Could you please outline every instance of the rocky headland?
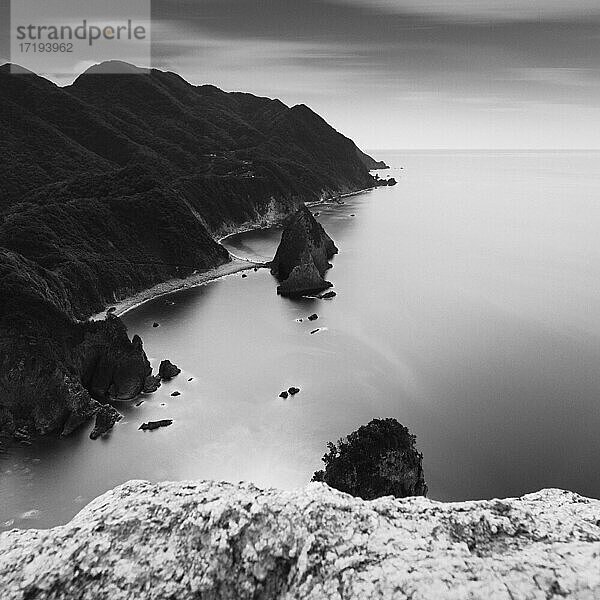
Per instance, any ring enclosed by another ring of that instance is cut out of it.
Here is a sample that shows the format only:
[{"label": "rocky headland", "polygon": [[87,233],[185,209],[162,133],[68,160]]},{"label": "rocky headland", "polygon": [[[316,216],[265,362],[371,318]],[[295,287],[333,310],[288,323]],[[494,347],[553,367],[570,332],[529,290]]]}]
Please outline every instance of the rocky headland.
[{"label": "rocky headland", "polygon": [[3,600],[109,600],[150,599],[279,600],[288,599],[507,600],[563,598],[590,600],[600,597],[600,502],[559,490],[546,490],[514,499],[439,504],[422,497],[365,501],[314,483],[299,491],[262,490],[252,485],[209,482],[151,483],[133,480],[97,498],[65,526],[49,530],[14,530],[0,535],[0,585]]},{"label": "rocky headland", "polygon": [[331,266],[329,261],[338,251],[333,241],[317,221],[311,212],[305,205],[301,205],[296,212],[286,223],[282,235],[281,241],[271,265],[271,273],[281,282],[276,291],[283,296],[294,297],[319,294],[333,285],[324,279],[324,274]]},{"label": "rocky headland", "polygon": [[20,332],[24,339],[22,345],[12,344],[13,355],[22,358],[17,364],[0,376],[0,428],[9,433],[19,431],[27,438],[54,433],[67,436],[96,415],[96,426],[90,437],[94,439],[109,432],[112,427],[122,417],[110,404],[131,401],[143,393],[155,392],[161,380],[152,376],[152,370],[138,335],[130,339],[124,324],[117,316],[109,313],[103,321],[77,322],[55,315],[49,322],[50,329],[42,329],[43,321],[33,321],[32,325],[41,329],[31,330],[23,327]]}]

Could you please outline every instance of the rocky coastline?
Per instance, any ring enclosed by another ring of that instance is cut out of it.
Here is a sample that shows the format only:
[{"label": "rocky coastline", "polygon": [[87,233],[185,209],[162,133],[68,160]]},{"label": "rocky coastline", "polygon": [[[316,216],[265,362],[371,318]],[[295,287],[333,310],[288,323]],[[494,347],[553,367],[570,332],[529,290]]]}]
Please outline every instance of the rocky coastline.
[{"label": "rocky coastline", "polygon": [[[3,194],[0,203],[0,397],[0,439],[71,432],[96,414],[103,403],[133,398],[148,375],[140,339],[131,340],[111,321],[102,326],[106,306],[117,316],[152,297],[260,265],[233,260],[217,239],[236,230],[282,221],[303,202],[316,201],[375,185],[369,169],[370,158],[303,104],[289,108],[279,101],[223,92],[212,86],[193,86],[173,74],[154,70],[147,75],[112,75],[108,87],[99,67],[83,73],[73,84],[62,89],[30,72],[13,78],[7,65],[0,67],[0,98],[4,107],[0,121],[7,134],[0,167]],[[187,144],[181,146],[181,131],[186,131]],[[157,100],[140,104],[139,97]]]},{"label": "rocky coastline", "polygon": [[600,502],[553,488],[511,499],[440,504],[422,497],[365,501],[314,483],[299,491],[261,490],[253,485],[216,482],[151,483],[133,480],[103,495],[81,511],[69,524],[49,530],[14,530],[0,535],[0,584],[3,600],[81,600],[178,599],[261,600],[291,599],[500,600],[566,598],[589,600],[600,596]]}]

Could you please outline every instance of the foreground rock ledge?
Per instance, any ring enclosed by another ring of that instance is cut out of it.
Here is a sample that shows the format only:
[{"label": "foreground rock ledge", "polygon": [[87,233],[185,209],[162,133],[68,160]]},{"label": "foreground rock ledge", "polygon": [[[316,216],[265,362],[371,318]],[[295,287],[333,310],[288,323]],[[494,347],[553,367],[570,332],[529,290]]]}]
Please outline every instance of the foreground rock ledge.
[{"label": "foreground rock ledge", "polygon": [[587,499],[570,492],[549,489],[517,499],[441,504],[422,498],[397,499],[387,498],[366,502],[332,490],[321,484],[311,484],[302,492],[264,491],[252,486],[211,482],[151,484],[134,480],[96,499],[67,525],[48,531],[11,531],[0,536],[0,588],[3,600],[28,598],[95,599],[260,599],[330,598],[495,599],[600,598],[600,501]]}]

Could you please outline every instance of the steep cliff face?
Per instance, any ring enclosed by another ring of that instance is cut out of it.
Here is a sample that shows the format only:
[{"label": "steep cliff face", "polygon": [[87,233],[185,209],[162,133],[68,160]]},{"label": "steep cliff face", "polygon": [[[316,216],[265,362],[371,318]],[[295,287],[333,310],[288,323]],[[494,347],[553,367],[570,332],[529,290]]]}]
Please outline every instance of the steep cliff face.
[{"label": "steep cliff face", "polygon": [[[136,336],[130,341],[124,324],[116,317],[110,316],[104,321],[75,324],[67,323],[68,329],[47,332],[52,337],[40,339],[41,348],[31,347],[13,348],[11,360],[6,362],[0,381],[0,418],[6,431],[11,432],[18,428],[24,428],[32,434],[44,435],[54,433],[66,436],[93,417],[103,405],[111,402],[131,400],[141,394],[151,369],[140,338]],[[57,347],[52,343],[62,336],[68,337],[70,343],[64,347]]]},{"label": "steep cliff face", "polygon": [[72,304],[63,281],[53,273],[33,262],[0,249],[0,365],[0,429],[10,433],[22,427],[32,435],[59,434],[68,435],[98,412],[102,403],[135,397],[141,390],[150,368],[139,337],[131,341],[122,322],[113,315],[102,322],[78,322],[74,319]]},{"label": "steep cliff face", "polygon": [[370,503],[332,490],[321,484],[312,484],[302,491],[260,490],[253,486],[210,482],[159,483],[130,482],[96,499],[69,524],[49,531],[17,530],[0,535],[0,586],[4,600],[29,598],[65,600],[194,599],[234,600],[333,599],[507,600],[567,597],[585,600],[600,597],[600,502],[559,490],[547,490],[515,499],[441,504],[421,497],[402,500],[383,498]]},{"label": "steep cliff face", "polygon": [[281,283],[278,287],[278,293],[288,296],[299,296],[318,293],[333,285],[324,279],[324,274],[331,267],[329,260],[339,251],[334,243],[306,206],[302,205],[288,222],[283,231],[281,241],[271,265],[271,272]]}]

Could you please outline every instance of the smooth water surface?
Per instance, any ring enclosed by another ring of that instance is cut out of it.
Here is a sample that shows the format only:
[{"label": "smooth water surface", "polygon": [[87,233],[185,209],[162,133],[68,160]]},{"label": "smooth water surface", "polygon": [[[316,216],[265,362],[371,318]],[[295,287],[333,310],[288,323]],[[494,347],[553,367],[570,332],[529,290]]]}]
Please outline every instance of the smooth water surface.
[{"label": "smooth water surface", "polygon": [[[0,520],[10,526],[49,526],[66,521],[93,497],[128,479],[200,479],[251,480],[262,486],[299,487],[308,482],[330,440],[335,440],[375,417],[395,417],[417,435],[432,499],[450,500],[518,495],[545,487],[560,487],[600,498],[600,153],[407,152],[376,155],[391,163],[399,185],[345,198],[345,204],[312,208],[341,250],[328,276],[339,295],[333,300],[290,301],[276,296],[276,283],[266,270],[231,276],[204,286],[151,301],[125,316],[131,334],[140,334],[154,363],[168,357],[185,371],[142,404],[123,407],[125,418],[106,441],[88,440],[89,426],[67,441],[44,440],[0,460]],[[275,229],[232,236],[225,242],[234,254],[262,259],[273,256],[281,232]],[[137,430],[143,421],[174,418],[174,426],[148,434]],[[294,399],[281,400],[279,392],[293,385],[302,389]],[[315,311],[320,318],[312,324],[304,319]]]}]

